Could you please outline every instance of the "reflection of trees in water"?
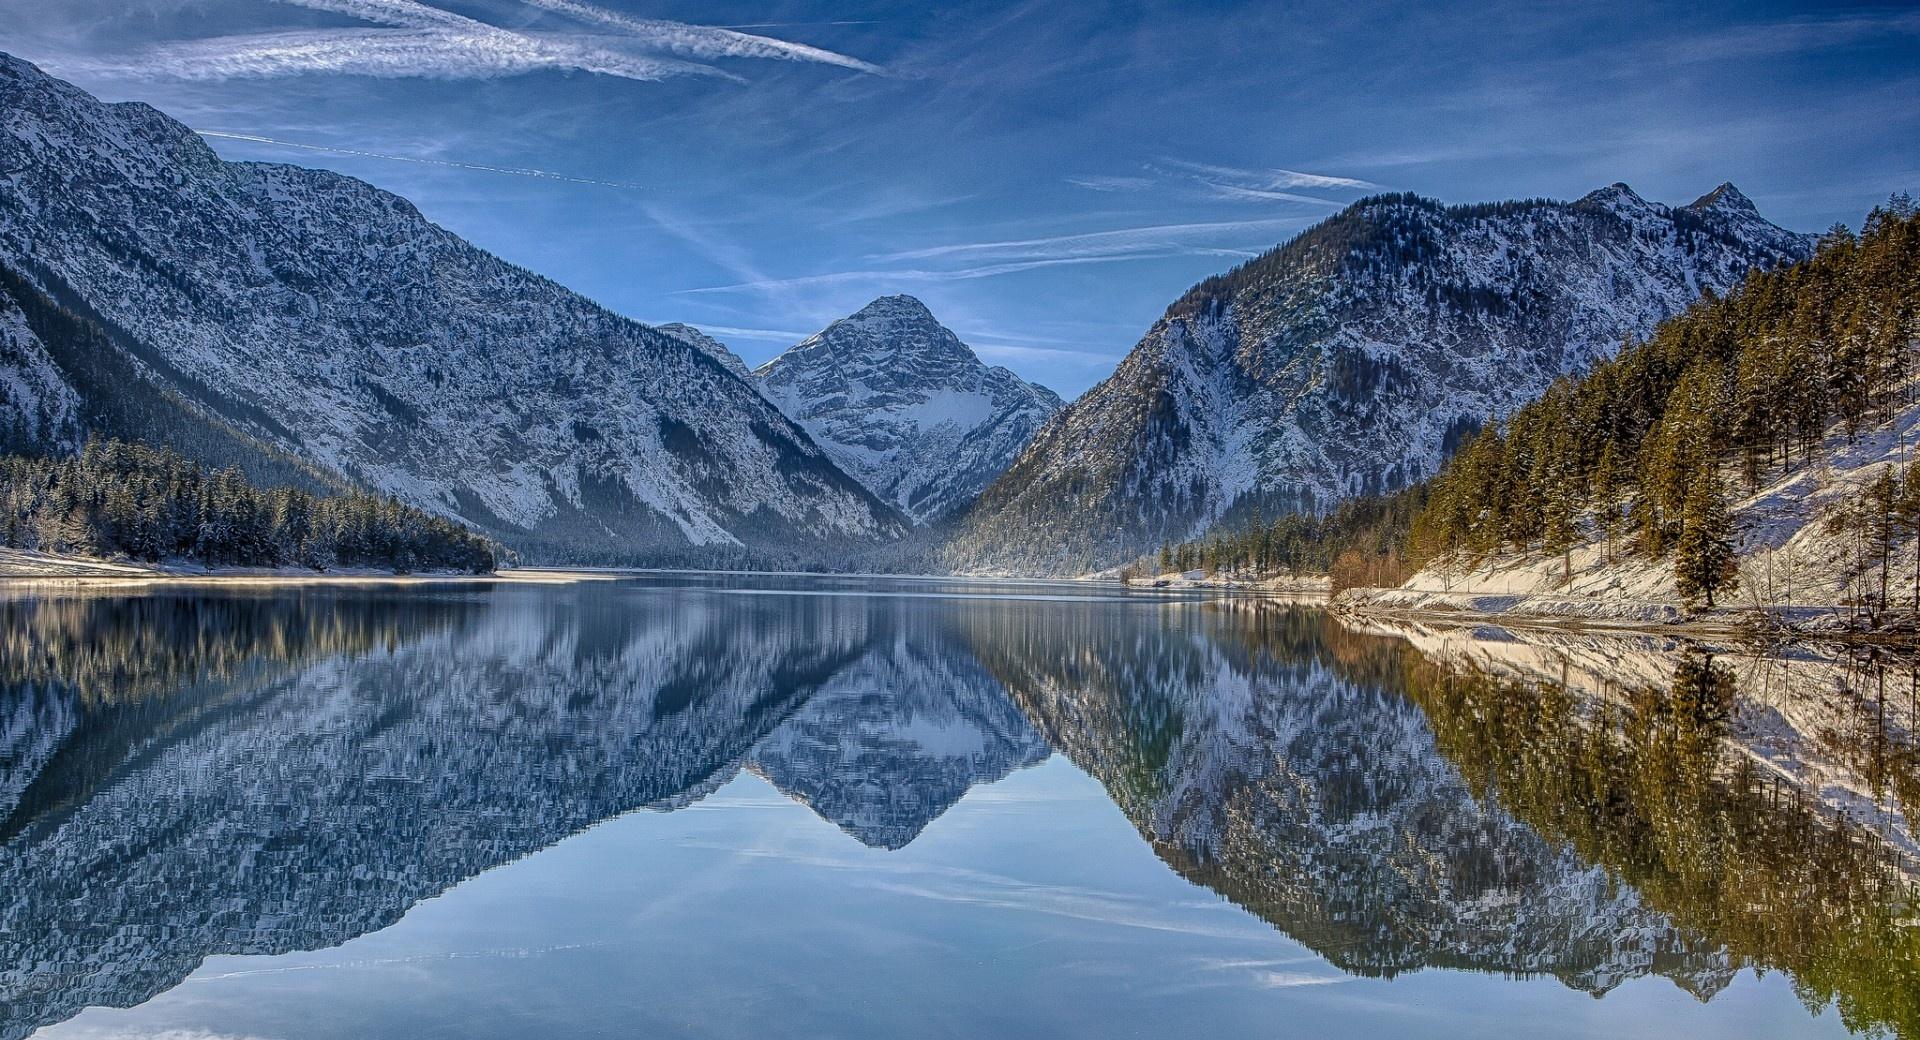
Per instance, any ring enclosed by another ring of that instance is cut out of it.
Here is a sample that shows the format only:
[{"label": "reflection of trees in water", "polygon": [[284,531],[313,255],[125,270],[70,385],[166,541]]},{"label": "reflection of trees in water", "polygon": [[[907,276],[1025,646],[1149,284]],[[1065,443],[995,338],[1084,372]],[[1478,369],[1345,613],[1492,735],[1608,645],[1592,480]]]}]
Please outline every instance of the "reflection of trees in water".
[{"label": "reflection of trees in water", "polygon": [[[1100,780],[1169,865],[1252,910],[1348,970],[1386,973],[1427,965],[1552,974],[1598,992],[1631,974],[1659,973],[1708,996],[1740,965],[1788,971],[1810,1009],[1836,1004],[1849,1028],[1920,1036],[1920,948],[1910,848],[1872,814],[1882,807],[1914,815],[1913,668],[1858,657],[1730,658],[1666,652],[1625,663],[1631,645],[1597,646],[1594,657],[1667,681],[1608,683],[1603,695],[1553,680],[1553,655],[1509,646],[1508,657],[1540,669],[1533,681],[1427,657],[1399,638],[1358,633],[1313,610],[1214,609],[1158,617],[1115,611],[1068,617],[982,617],[969,634],[974,647],[1055,744]],[[1802,725],[1770,749],[1830,755],[1812,770],[1768,769],[1759,736]],[[1817,795],[1838,769],[1878,804],[1843,813]],[[1602,867],[1600,889],[1582,888],[1586,866]],[[1363,835],[1386,825],[1398,833],[1371,845]],[[1633,947],[1631,930],[1648,930],[1652,945]],[[1505,904],[1515,916],[1487,918],[1484,908]]]},{"label": "reflection of trees in water", "polygon": [[1132,607],[1061,615],[980,615],[969,633],[973,648],[1060,751],[1095,776],[1170,867],[1241,905],[1351,972],[1382,976],[1436,965],[1517,974],[1551,974],[1584,991],[1603,992],[1629,977],[1658,972],[1699,993],[1715,992],[1726,981],[1725,961],[1713,944],[1670,926],[1599,871],[1494,807],[1479,805],[1436,747],[1419,710],[1394,689],[1406,644],[1349,632],[1311,609],[1270,612],[1214,608],[1159,612]]},{"label": "reflection of trees in water", "polygon": [[95,708],[173,692],[192,682],[229,678],[244,667],[293,664],[332,654],[353,654],[404,643],[444,623],[458,608],[458,599],[419,595],[402,599],[312,588],[211,596],[163,591],[129,594],[72,593],[0,596],[0,688],[25,683],[54,683],[70,689],[84,707]]},{"label": "reflection of trees in water", "polygon": [[1837,718],[1813,735],[1822,751],[1847,767],[1865,783],[1873,800],[1895,806],[1904,815],[1910,829],[1920,833],[1920,659],[1873,648],[1841,657],[1836,684],[1841,695],[1834,698]]},{"label": "reflection of trees in water", "polygon": [[[1479,669],[1414,660],[1406,671],[1408,695],[1428,713],[1437,741],[1481,799],[1502,805],[1553,841],[1567,844],[1586,860],[1604,865],[1681,926],[1713,936],[1741,963],[1786,970],[1811,1009],[1836,1003],[1845,1023],[1854,1030],[1889,1029],[1902,1036],[1920,1036],[1920,928],[1914,927],[1915,890],[1900,853],[1851,818],[1833,816],[1802,791],[1760,771],[1753,758],[1728,747],[1728,722],[1739,706],[1735,672],[1704,653],[1683,655],[1668,688],[1640,687],[1608,701],[1580,697],[1561,685],[1499,679]],[[1902,756],[1883,752],[1875,760],[1887,764]],[[1887,743],[1888,726],[1870,744]]]}]

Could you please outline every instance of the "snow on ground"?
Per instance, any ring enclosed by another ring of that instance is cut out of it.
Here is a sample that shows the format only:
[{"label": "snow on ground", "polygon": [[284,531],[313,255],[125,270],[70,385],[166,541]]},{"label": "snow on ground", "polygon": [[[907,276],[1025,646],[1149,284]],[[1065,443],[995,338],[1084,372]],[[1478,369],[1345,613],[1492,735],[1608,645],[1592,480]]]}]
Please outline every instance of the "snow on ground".
[{"label": "snow on ground", "polygon": [[[1155,576],[1132,578],[1129,585],[1177,589],[1228,589],[1321,597],[1331,593],[1331,579],[1325,575],[1276,576],[1265,578],[1242,577],[1223,573],[1209,574],[1202,569],[1182,572],[1169,572]],[[1118,576],[1117,569],[1112,576]]]},{"label": "snow on ground", "polygon": [[305,568],[209,567],[181,560],[156,565],[0,547],[0,589],[49,584],[101,586],[105,587],[192,584],[244,585],[485,582],[505,582],[551,584],[585,581],[616,580],[623,575],[615,571],[536,568],[503,570],[490,574],[423,571],[402,574],[376,568],[336,568],[322,572]]},{"label": "snow on ground", "polygon": [[[1728,764],[1745,758],[1760,772],[1799,791],[1831,817],[1845,817],[1871,830],[1896,856],[1896,862],[1908,876],[1920,879],[1920,819],[1891,804],[1861,766],[1877,740],[1862,737],[1872,726],[1885,726],[1884,740],[1903,746],[1915,742],[1914,719],[1903,695],[1886,706],[1876,701],[1860,662],[1841,645],[1792,644],[1767,650],[1699,645],[1734,674],[1737,697],[1727,736]],[[1429,659],[1454,666],[1467,665],[1505,679],[1564,686],[1582,697],[1623,705],[1633,690],[1670,688],[1682,642],[1662,635],[1515,629],[1454,620],[1372,618],[1360,625],[1365,631],[1404,638]]]},{"label": "snow on ground", "polygon": [[[1906,405],[1890,421],[1850,438],[1837,428],[1829,434],[1814,464],[1775,474],[1772,482],[1731,504],[1740,566],[1736,587],[1720,592],[1714,613],[1689,613],[1675,588],[1671,557],[1654,560],[1635,554],[1625,537],[1612,549],[1597,539],[1573,549],[1570,574],[1561,555],[1538,552],[1501,554],[1477,561],[1437,560],[1398,588],[1349,590],[1335,600],[1350,609],[1401,612],[1455,612],[1632,624],[1672,624],[1688,620],[1731,623],[1747,612],[1763,608],[1795,627],[1832,627],[1843,623],[1855,604],[1878,598],[1881,569],[1860,536],[1827,523],[1838,507],[1859,499],[1878,476],[1890,468],[1903,472],[1920,440],[1920,405]],[[1898,542],[1885,570],[1894,609],[1913,603],[1918,545],[1910,537]],[[1728,485],[1739,488],[1738,474],[1727,473]]]}]

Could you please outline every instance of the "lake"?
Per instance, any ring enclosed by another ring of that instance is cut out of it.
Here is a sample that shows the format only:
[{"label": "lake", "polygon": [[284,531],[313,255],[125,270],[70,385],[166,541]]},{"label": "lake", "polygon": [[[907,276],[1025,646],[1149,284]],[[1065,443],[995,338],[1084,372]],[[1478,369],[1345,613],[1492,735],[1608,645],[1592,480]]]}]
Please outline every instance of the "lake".
[{"label": "lake", "polygon": [[1910,661],[1829,647],[1695,646],[1663,637],[1339,621],[1320,609],[1225,595],[926,580],[651,575],[579,583],[6,593],[0,635],[0,1038],[729,1037],[1782,1037],[1920,1034],[1918,675]]}]

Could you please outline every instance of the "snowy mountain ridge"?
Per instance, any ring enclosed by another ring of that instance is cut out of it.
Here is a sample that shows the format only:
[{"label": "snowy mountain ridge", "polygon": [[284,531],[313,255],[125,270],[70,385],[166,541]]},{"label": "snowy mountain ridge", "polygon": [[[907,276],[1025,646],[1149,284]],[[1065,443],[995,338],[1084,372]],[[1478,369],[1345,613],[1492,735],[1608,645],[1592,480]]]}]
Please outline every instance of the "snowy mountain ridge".
[{"label": "snowy mountain ridge", "polygon": [[984,492],[945,551],[948,565],[960,569],[1068,574],[1108,567],[1196,533],[1236,509],[1320,509],[1357,494],[1395,490],[1425,477],[1485,420],[1538,396],[1558,377],[1582,370],[1686,307],[1704,291],[1726,292],[1752,270],[1802,259],[1813,240],[1771,224],[1729,183],[1683,208],[1648,202],[1620,183],[1568,203],[1542,200],[1450,207],[1408,194],[1367,198],[1260,258],[1196,286],[1171,306],[1110,377],[1056,416],[1002,478]]}]

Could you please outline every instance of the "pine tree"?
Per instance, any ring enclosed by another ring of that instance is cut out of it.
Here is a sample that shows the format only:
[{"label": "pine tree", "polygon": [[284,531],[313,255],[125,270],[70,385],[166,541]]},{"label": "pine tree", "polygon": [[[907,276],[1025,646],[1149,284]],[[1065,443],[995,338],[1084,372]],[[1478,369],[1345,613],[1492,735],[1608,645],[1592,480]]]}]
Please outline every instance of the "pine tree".
[{"label": "pine tree", "polygon": [[1908,465],[1901,484],[1902,493],[1896,507],[1896,515],[1900,530],[1913,543],[1912,608],[1916,623],[1920,625],[1920,459]]},{"label": "pine tree", "polygon": [[1717,474],[1705,473],[1695,479],[1685,501],[1675,552],[1674,572],[1677,591],[1689,607],[1698,606],[1703,599],[1706,608],[1713,609],[1715,592],[1729,584],[1733,576],[1733,550],[1731,524]]}]

